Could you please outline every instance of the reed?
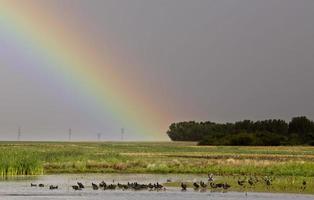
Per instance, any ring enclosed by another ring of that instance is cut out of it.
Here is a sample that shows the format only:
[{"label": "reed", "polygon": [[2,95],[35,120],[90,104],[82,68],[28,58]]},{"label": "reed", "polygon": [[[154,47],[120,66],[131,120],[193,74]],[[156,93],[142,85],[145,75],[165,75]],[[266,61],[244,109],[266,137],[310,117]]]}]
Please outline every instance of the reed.
[{"label": "reed", "polygon": [[34,152],[20,151],[15,151],[7,149],[3,150],[3,148],[0,152],[0,175],[3,177],[9,176],[24,175],[36,175],[43,174],[43,166],[38,155]]},{"label": "reed", "polygon": [[2,176],[19,175],[27,175],[57,173],[102,173],[106,172],[127,173],[204,173],[210,172],[219,175],[252,175],[267,176],[271,175],[282,176],[295,176],[314,177],[314,147],[307,146],[301,147],[248,147],[216,146],[206,146],[198,147],[195,143],[183,142],[94,142],[87,143],[81,142],[0,142],[0,172]]}]

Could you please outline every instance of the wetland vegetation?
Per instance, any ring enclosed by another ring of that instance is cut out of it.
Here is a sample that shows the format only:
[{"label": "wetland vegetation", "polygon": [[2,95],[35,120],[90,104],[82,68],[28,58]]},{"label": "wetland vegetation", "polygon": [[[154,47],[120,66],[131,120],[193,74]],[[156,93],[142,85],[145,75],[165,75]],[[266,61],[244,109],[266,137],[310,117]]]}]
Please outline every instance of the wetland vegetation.
[{"label": "wetland vegetation", "polygon": [[[308,146],[288,146],[268,147],[246,146],[241,147],[237,146],[199,146],[193,142],[68,142],[0,142],[0,168],[2,177],[17,175],[29,175],[81,173],[138,173],[173,174],[177,173],[196,174],[203,174],[212,173],[219,177],[221,181],[226,181],[232,185],[232,190],[237,191],[245,190],[237,185],[236,182],[239,178],[246,179],[252,176],[261,178],[266,176],[273,177],[273,184],[269,191],[274,192],[300,192],[301,183],[305,180],[308,186],[302,193],[309,193],[313,194],[314,162],[314,147]],[[251,191],[266,191],[262,184],[257,184],[253,187],[249,186],[244,189]],[[177,186],[180,184],[173,182],[166,186]]]},{"label": "wetland vegetation", "polygon": [[75,142],[71,143],[57,142],[1,142],[0,149],[1,175],[8,175],[31,174],[72,173],[109,172],[128,173],[206,173],[210,172],[219,175],[248,175],[252,174],[256,175],[303,176],[314,177],[314,147],[293,147],[289,146],[271,147],[247,147],[225,146],[198,146],[192,142],[127,142],[123,143],[115,142]]}]

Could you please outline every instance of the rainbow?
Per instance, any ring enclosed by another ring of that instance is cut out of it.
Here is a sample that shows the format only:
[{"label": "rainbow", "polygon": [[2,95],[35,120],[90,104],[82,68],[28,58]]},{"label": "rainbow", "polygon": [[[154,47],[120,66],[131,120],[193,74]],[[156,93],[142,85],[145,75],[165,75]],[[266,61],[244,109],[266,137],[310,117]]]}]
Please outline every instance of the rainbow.
[{"label": "rainbow", "polygon": [[[84,39],[79,37],[78,31],[68,29],[66,25],[45,13],[43,9],[39,9],[34,3],[9,0],[0,0],[0,26],[1,36],[15,43],[16,46],[27,44],[32,55],[29,62],[39,62],[41,67],[30,67],[30,70],[39,70],[43,71],[47,74],[56,75],[61,81],[63,86],[75,88],[79,94],[89,100],[92,105],[96,104],[98,112],[109,113],[117,119],[126,127],[134,127],[136,133],[148,139],[161,140],[166,140],[165,127],[168,123],[166,114],[162,113],[162,109],[154,107],[152,102],[147,102],[140,91],[134,90],[131,83],[126,83],[123,77],[117,75],[113,58],[109,51],[106,52],[106,57],[97,55],[97,52],[87,44],[84,44]],[[14,58],[8,64],[14,65]],[[27,56],[22,53],[18,56]]]}]

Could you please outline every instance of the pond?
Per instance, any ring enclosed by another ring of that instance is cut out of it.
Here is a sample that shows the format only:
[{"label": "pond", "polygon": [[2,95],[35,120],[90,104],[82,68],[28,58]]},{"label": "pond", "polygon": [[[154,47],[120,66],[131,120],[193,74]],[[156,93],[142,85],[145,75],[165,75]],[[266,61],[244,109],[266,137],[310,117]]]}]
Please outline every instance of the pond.
[{"label": "pond", "polygon": [[[173,174],[169,175],[147,174],[81,174],[73,175],[50,175],[4,180],[0,181],[0,199],[17,200],[29,200],[33,199],[60,200],[76,199],[80,200],[91,199],[98,200],[102,199],[111,200],[163,200],[212,200],[216,199],[233,200],[248,199],[257,200],[261,199],[266,200],[282,200],[280,199],[289,200],[297,199],[300,200],[312,200],[314,196],[312,195],[291,194],[255,193],[249,192],[247,195],[243,192],[213,192],[209,191],[203,192],[197,192],[192,189],[182,192],[180,188],[172,187],[168,187],[166,191],[152,191],[142,190],[138,191],[126,190],[120,190],[108,191],[100,190],[94,191],[91,187],[91,182],[98,183],[104,181],[108,183],[125,183],[129,182],[150,183],[163,183],[170,180],[173,181],[184,181],[191,182],[194,180],[200,180],[204,179],[204,175],[179,175]],[[71,187],[78,182],[81,182],[88,187],[80,191],[74,191]],[[31,187],[31,183],[37,184],[44,184],[45,187]],[[58,185],[58,189],[54,190],[49,189],[49,185]]]}]

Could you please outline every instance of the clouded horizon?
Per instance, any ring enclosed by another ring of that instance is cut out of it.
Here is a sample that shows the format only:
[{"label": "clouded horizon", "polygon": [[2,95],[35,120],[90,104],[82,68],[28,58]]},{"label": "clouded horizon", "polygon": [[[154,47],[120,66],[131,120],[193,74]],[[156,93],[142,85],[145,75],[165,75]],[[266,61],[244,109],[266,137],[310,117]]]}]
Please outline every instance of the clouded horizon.
[{"label": "clouded horizon", "polygon": [[[90,102],[78,94],[77,87],[61,84],[57,75],[48,82],[45,73],[40,70],[29,70],[29,64],[21,68],[11,62],[7,62],[9,56],[16,61],[29,56],[36,56],[26,42],[17,44],[15,40],[4,33],[9,25],[3,26],[1,23],[11,23],[4,17],[0,19],[0,131],[1,140],[16,140],[18,126],[22,127],[22,140],[68,140],[67,130],[72,127],[74,140],[97,140],[97,133],[102,133],[102,140],[120,140],[120,129],[125,128],[125,140],[166,140],[165,133],[169,123],[186,120],[198,120],[222,122],[231,122],[246,119],[257,120],[273,118],[290,119],[295,116],[304,115],[314,120],[314,1],[304,0],[274,0],[270,1],[250,0],[211,0],[207,1],[197,0],[135,0],[131,1],[117,0],[75,0],[69,1],[53,0],[39,1],[31,0],[26,3],[42,11],[55,21],[63,25],[60,29],[69,29],[86,45],[81,47],[94,49],[99,59],[110,59],[118,76],[123,78],[123,84],[132,88],[131,94],[141,94],[140,98],[150,106],[163,120],[158,129],[160,137],[136,134],[137,128],[120,123],[118,114],[114,116],[85,102]],[[29,52],[22,55],[15,52]]]}]

